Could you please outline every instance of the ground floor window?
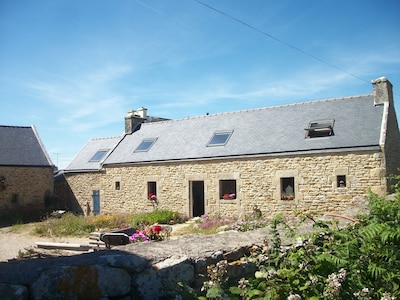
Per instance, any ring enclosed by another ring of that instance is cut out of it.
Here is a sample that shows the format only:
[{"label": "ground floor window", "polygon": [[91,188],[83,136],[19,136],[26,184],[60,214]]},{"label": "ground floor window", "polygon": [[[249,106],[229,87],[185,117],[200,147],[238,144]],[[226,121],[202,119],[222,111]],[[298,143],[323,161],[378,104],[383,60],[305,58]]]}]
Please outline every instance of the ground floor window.
[{"label": "ground floor window", "polygon": [[281,179],[281,200],[291,200],[295,199],[295,192],[294,185],[295,187],[294,177],[284,177],[282,178]]},{"label": "ground floor window", "polygon": [[120,190],[120,181],[115,181],[115,190]]},{"label": "ground floor window", "polygon": [[220,199],[236,199],[237,192],[236,191],[236,180],[220,180],[219,183],[219,191]]},{"label": "ground floor window", "polygon": [[12,194],[11,202],[14,204],[18,203],[18,194]]},{"label": "ground floor window", "polygon": [[157,183],[154,181],[149,181],[147,184],[147,190],[148,198],[151,200],[157,200]]},{"label": "ground floor window", "polygon": [[346,175],[337,175],[337,187],[346,187]]}]

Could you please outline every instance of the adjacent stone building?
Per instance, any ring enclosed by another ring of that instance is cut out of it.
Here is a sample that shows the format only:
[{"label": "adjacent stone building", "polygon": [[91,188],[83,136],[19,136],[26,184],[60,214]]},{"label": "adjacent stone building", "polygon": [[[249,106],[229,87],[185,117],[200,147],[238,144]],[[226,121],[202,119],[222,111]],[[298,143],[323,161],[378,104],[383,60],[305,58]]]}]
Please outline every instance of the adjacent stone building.
[{"label": "adjacent stone building", "polygon": [[373,94],[300,103],[176,120],[161,120],[147,116],[146,110],[142,108],[138,114],[131,112],[125,118],[125,134],[119,137],[91,140],[78,154],[63,174],[75,199],[86,212],[104,213],[119,212],[147,212],[155,208],[175,210],[185,214],[189,217],[211,214],[242,216],[251,213],[256,206],[265,216],[279,212],[308,211],[337,211],[352,205],[352,201],[365,196],[368,189],[380,195],[391,191],[386,176],[396,173],[400,165],[400,139],[398,125],[393,103],[392,85],[385,77],[373,81]]},{"label": "adjacent stone building", "polygon": [[31,211],[43,209],[46,203],[51,202],[53,195],[54,183],[53,185],[54,166],[46,151],[34,126],[0,126],[0,215],[4,215],[9,212],[26,210]]}]

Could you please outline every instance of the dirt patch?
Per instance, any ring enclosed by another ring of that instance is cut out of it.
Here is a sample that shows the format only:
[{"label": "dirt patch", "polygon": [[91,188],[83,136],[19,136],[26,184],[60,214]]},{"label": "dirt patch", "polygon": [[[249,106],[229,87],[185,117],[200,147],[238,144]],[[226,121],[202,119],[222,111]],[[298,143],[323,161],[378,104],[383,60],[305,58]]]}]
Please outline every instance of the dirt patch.
[{"label": "dirt patch", "polygon": [[23,254],[35,249],[36,242],[50,242],[59,243],[82,244],[89,244],[89,238],[69,237],[41,237],[33,235],[32,234],[35,224],[34,223],[13,227],[6,227],[0,228],[0,261],[6,261],[17,258]]}]

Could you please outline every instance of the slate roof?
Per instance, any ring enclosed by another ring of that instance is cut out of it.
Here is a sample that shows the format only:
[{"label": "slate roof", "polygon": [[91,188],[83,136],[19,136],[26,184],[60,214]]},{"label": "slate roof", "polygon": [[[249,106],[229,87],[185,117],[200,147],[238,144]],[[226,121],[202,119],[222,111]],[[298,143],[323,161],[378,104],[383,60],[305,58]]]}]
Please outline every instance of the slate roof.
[{"label": "slate roof", "polygon": [[[302,152],[353,151],[359,149],[371,149],[380,150],[379,145],[383,112],[383,105],[374,105],[373,94],[359,96],[315,101],[228,113],[217,114],[191,118],[150,123],[144,123],[138,131],[124,137],[104,162],[105,165],[180,160],[207,159],[239,156],[260,155],[282,155]],[[311,121],[334,120],[333,136],[305,139],[306,129]],[[207,147],[214,133],[219,131],[233,131],[228,143],[224,146]],[[158,138],[148,152],[134,152],[143,139]]]},{"label": "slate roof", "polygon": [[[116,136],[114,137],[98,138],[94,138],[88,141],[86,144],[77,155],[70,163],[65,170],[71,172],[91,171],[95,171],[99,170],[101,166],[101,162],[106,158],[108,153],[116,146],[121,139],[121,136]],[[98,151],[107,150],[107,152],[101,160],[97,161],[92,160],[93,157]]]},{"label": "slate roof", "polygon": [[34,126],[0,126],[0,166],[54,166],[46,151],[38,135]]}]

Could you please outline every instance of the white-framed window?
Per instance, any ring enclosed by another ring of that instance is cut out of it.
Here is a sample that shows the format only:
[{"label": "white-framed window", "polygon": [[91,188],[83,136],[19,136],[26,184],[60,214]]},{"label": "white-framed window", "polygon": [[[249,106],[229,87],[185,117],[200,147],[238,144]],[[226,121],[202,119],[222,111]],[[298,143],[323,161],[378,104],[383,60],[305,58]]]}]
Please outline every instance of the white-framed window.
[{"label": "white-framed window", "polygon": [[104,149],[102,150],[98,150],[92,157],[89,161],[92,162],[98,162],[106,155],[109,150],[108,149]]},{"label": "white-framed window", "polygon": [[158,138],[153,138],[149,139],[143,139],[141,143],[139,145],[135,150],[134,152],[145,152],[149,151],[152,146],[153,146],[157,139]]},{"label": "white-framed window", "polygon": [[207,146],[222,146],[226,145],[233,132],[234,131],[217,131],[219,132],[215,132],[213,136],[208,143]]}]

